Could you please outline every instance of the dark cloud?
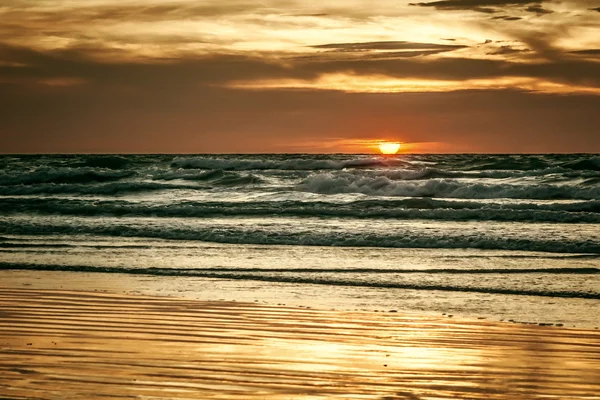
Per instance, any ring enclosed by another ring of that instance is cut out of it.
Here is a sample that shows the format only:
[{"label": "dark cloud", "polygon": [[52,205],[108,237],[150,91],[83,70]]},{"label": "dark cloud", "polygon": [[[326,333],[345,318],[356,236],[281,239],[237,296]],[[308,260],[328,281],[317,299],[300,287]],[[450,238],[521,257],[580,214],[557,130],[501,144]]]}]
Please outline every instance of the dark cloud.
[{"label": "dark cloud", "polygon": [[[433,55],[449,51],[449,50],[410,50],[406,51],[373,52],[347,52],[349,51],[328,53],[331,57],[331,61],[338,60],[336,61],[347,60],[377,60],[403,58],[409,58]],[[304,59],[311,59],[317,61],[324,61],[323,53],[317,56],[309,56]]]},{"label": "dark cloud", "polygon": [[414,78],[447,80],[488,79],[500,77],[525,77],[538,78],[568,84],[574,84],[595,87],[600,87],[600,70],[595,62],[583,60],[572,60],[568,59],[552,62],[534,62],[524,63],[505,60],[496,60],[444,57],[428,62],[418,59],[366,60],[338,61],[323,63],[316,62],[297,66],[298,71],[308,72],[320,74],[328,72],[348,72],[360,75],[384,75],[399,78]]},{"label": "dark cloud", "polygon": [[508,21],[514,21],[523,19],[521,17],[511,16],[494,16],[496,17],[492,17],[492,19],[500,19]]},{"label": "dark cloud", "polygon": [[436,44],[430,43],[422,43],[403,41],[382,41],[380,42],[342,43],[335,43],[311,46],[312,48],[328,50],[326,54],[311,55],[303,57],[304,59],[323,60],[328,55],[330,55],[330,60],[373,59],[381,59],[408,58],[420,56],[427,56],[469,47],[462,45]]},{"label": "dark cloud", "polygon": [[305,17],[325,17],[330,15],[326,13],[316,13],[310,14],[289,14],[290,16]]},{"label": "dark cloud", "polygon": [[485,54],[494,55],[503,55],[519,53],[526,52],[530,50],[516,48],[509,45],[502,45],[501,47],[491,52]]},{"label": "dark cloud", "polygon": [[556,63],[562,63],[568,61],[569,58],[563,49],[554,44],[562,38],[570,35],[570,26],[566,24],[561,24],[554,27],[550,27],[540,30],[533,28],[526,30],[525,29],[514,32],[513,37],[523,43],[537,55],[546,59],[546,62],[551,64]]},{"label": "dark cloud", "polygon": [[574,54],[589,55],[596,56],[600,56],[600,49],[587,49],[583,50],[572,51],[569,53]]},{"label": "dark cloud", "polygon": [[[75,48],[43,52],[15,46],[0,45],[0,60],[10,65],[0,65],[0,82],[9,82],[14,79],[25,80],[32,82],[55,78],[77,78],[90,82],[120,86],[134,87],[148,85],[152,86],[217,84],[239,79],[283,78],[289,76],[288,68],[283,66],[280,61],[241,55],[219,55],[161,60],[145,60],[101,61],[89,54],[98,55],[98,49],[91,50]],[[307,75],[302,79],[309,79],[312,77]]]},{"label": "dark cloud", "polygon": [[526,5],[539,3],[539,0],[443,0],[439,1],[414,3],[409,3],[409,5],[424,7],[431,7],[440,10],[469,10],[486,13],[492,13],[499,12],[503,7],[512,6]]},{"label": "dark cloud", "polygon": [[600,7],[595,7],[597,8],[590,8],[589,10],[600,12]]},{"label": "dark cloud", "polygon": [[526,8],[525,11],[531,12],[536,14],[539,15],[543,15],[551,13],[553,13],[553,11],[546,9],[541,6],[541,4],[535,4]]},{"label": "dark cloud", "polygon": [[340,51],[352,51],[375,50],[410,50],[414,49],[425,50],[449,50],[447,51],[468,47],[461,45],[451,45],[427,43],[420,43],[404,41],[382,41],[378,42],[345,43],[335,43],[311,46],[314,48],[329,49]]}]

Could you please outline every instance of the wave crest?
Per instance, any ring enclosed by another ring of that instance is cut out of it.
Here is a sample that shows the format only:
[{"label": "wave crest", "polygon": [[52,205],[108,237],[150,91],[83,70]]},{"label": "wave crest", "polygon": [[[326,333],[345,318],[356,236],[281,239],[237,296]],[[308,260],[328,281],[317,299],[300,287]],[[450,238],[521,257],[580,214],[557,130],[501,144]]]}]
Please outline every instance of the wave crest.
[{"label": "wave crest", "polygon": [[417,197],[478,199],[509,198],[551,200],[559,199],[586,200],[592,200],[600,198],[600,187],[580,187],[576,186],[543,184],[537,185],[496,184],[446,179],[432,179],[424,181],[395,181],[386,176],[372,176],[347,172],[335,173],[326,172],[311,175],[295,188],[300,191],[322,194],[358,193],[377,196]]}]

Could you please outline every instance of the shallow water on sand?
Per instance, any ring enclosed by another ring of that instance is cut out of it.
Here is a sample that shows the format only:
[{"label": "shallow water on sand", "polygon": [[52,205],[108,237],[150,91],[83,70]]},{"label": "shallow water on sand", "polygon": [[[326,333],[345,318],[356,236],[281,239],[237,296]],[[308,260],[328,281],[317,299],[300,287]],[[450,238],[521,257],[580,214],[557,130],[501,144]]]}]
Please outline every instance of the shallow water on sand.
[{"label": "shallow water on sand", "polygon": [[[395,309],[432,314],[449,314],[526,322],[560,323],[569,326],[593,328],[599,326],[600,304],[600,287],[597,283],[597,261],[596,257],[560,256],[545,253],[452,249],[387,249],[356,247],[285,246],[277,245],[238,245],[184,241],[137,239],[124,238],[115,243],[104,237],[87,237],[78,241],[69,235],[52,237],[40,236],[35,240],[28,236],[25,251],[18,239],[8,243],[16,243],[16,247],[7,247],[0,255],[4,283],[16,286],[29,285],[42,288],[59,288],[82,290],[103,290],[154,295],[167,295],[206,300],[220,299],[301,305],[323,308],[383,310]],[[120,282],[128,282],[122,289]]]}]

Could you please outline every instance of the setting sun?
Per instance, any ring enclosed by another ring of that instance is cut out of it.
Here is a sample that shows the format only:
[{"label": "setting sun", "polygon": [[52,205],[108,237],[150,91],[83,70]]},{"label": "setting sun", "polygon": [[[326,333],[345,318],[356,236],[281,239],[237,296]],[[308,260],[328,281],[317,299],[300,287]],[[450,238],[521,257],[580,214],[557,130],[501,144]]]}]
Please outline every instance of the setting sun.
[{"label": "setting sun", "polygon": [[380,152],[383,154],[389,155],[396,154],[399,150],[401,146],[401,144],[397,142],[383,142],[378,145],[379,147]]}]

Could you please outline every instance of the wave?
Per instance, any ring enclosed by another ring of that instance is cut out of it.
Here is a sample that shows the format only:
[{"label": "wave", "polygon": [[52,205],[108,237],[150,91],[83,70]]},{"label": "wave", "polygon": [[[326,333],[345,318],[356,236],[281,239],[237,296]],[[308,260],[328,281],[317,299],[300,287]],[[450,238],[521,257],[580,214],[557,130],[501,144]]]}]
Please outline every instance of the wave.
[{"label": "wave", "polygon": [[158,175],[153,178],[156,180],[179,180],[203,182],[209,182],[213,185],[231,186],[257,184],[264,183],[264,179],[252,174],[242,174],[234,172],[218,169],[216,170],[209,170],[200,172],[185,170],[180,170]]},{"label": "wave", "polygon": [[[400,271],[404,273],[434,273],[438,272],[451,274],[466,271],[473,274],[484,273],[512,273],[516,274],[525,273],[582,274],[593,274],[600,273],[600,269],[583,267],[581,268],[551,268],[505,269],[501,268],[485,269],[399,269],[381,269],[371,268],[367,269],[359,268],[348,269],[330,268],[309,269],[301,268],[269,268],[268,271],[292,271],[307,272],[311,271],[320,272],[351,272],[396,273]],[[5,252],[26,250],[30,251],[40,251],[47,252],[56,249],[73,249],[90,248],[117,251],[123,249],[156,249],[156,244],[122,244],[74,243],[35,241],[31,241],[31,237],[26,236],[16,237],[0,237],[0,251]],[[600,254],[490,254],[486,252],[481,254],[462,254],[458,256],[443,254],[444,261],[456,258],[465,259],[496,259],[500,260],[507,259],[528,259],[543,262],[547,260],[591,260],[600,259]],[[161,243],[160,248],[176,250],[193,249],[197,250],[199,245],[191,243],[183,244],[179,242],[168,244]],[[256,268],[232,268],[231,271],[252,271]],[[203,244],[203,248],[209,248],[216,249],[216,247],[207,247]],[[228,268],[217,267],[227,272]],[[210,271],[212,268],[203,268]]]},{"label": "wave", "polygon": [[490,204],[473,202],[449,201],[425,198],[414,198],[386,201],[369,200],[346,203],[310,202],[299,201],[209,202],[188,201],[165,204],[155,204],[121,201],[106,201],[75,199],[29,199],[25,202],[18,198],[1,198],[0,203],[0,214],[22,213],[42,215],[47,214],[88,216],[189,217],[198,218],[220,216],[256,216],[319,217],[371,219],[419,219],[456,221],[471,220],[576,223],[600,223],[600,201],[590,201],[575,203],[526,204]]},{"label": "wave", "polygon": [[[152,245],[125,245],[123,244],[115,245],[87,244],[49,243],[26,243],[26,242],[17,240],[17,243],[14,243],[15,239],[0,238],[0,248],[5,249],[39,248],[50,249],[78,249],[83,248],[106,249],[110,250],[125,249],[153,249]],[[187,248],[182,246],[178,248]],[[188,247],[192,249],[197,247]]]},{"label": "wave", "polygon": [[122,169],[130,165],[132,161],[124,157],[115,155],[100,155],[96,156],[86,156],[83,161],[83,164],[87,166],[97,168],[118,169]]},{"label": "wave", "polygon": [[[46,271],[79,272],[139,275],[164,276],[197,277],[260,281],[284,283],[311,284],[337,286],[368,287],[398,289],[485,293],[492,294],[535,296],[546,297],[593,299],[600,299],[600,294],[574,290],[569,291],[534,289],[525,289],[493,287],[481,287],[434,284],[407,283],[372,281],[358,281],[350,279],[309,276],[304,276],[296,274],[280,275],[270,275],[242,272],[229,272],[214,270],[158,268],[142,268],[108,267],[81,265],[63,265],[51,264],[47,265],[12,263],[0,262],[0,270],[23,270]],[[266,273],[270,270],[261,270],[256,272]]]},{"label": "wave", "polygon": [[594,200],[600,198],[600,187],[594,186],[552,185],[548,184],[524,185],[501,183],[487,183],[446,179],[433,179],[425,181],[401,181],[393,180],[386,176],[377,176],[343,171],[336,173],[326,172],[311,175],[295,188],[300,191],[322,194],[359,193],[366,195],[383,196],[418,197],[487,199],[496,198],[507,198],[553,200],[559,199],[584,200]]},{"label": "wave", "polygon": [[522,156],[497,156],[495,157],[486,157],[475,162],[471,162],[469,167],[466,168],[469,170],[535,170],[550,168],[553,164],[542,157]]},{"label": "wave", "polygon": [[153,177],[154,180],[168,180],[166,181],[175,180],[204,181],[221,178],[225,175],[225,171],[221,169],[211,170],[200,172],[184,170],[171,171],[167,173],[158,174]]},{"label": "wave", "polygon": [[159,224],[155,222],[145,225],[135,221],[119,220],[99,220],[96,224],[80,224],[74,221],[67,220],[53,224],[47,221],[38,223],[33,221],[3,222],[0,226],[0,234],[50,235],[80,233],[116,237],[139,237],[235,244],[280,245],[359,247],[394,248],[477,249],[545,252],[552,253],[600,254],[600,243],[591,239],[570,239],[559,237],[554,239],[511,237],[498,237],[458,232],[447,234],[431,232],[409,232],[395,233],[371,231],[363,232],[353,232],[345,230],[301,230],[262,228],[257,228],[251,225],[186,225],[175,222],[163,221]]},{"label": "wave", "polygon": [[368,158],[360,158],[345,160],[319,159],[313,158],[312,159],[300,158],[275,160],[255,159],[228,159],[201,157],[193,158],[175,158],[171,163],[171,167],[186,169],[212,169],[244,171],[249,170],[269,170],[273,169],[280,170],[341,170],[347,168],[363,168],[384,167],[399,166],[406,165],[406,162],[400,159]]},{"label": "wave", "polygon": [[[95,185],[71,183],[67,183],[62,180],[27,185],[19,184],[0,186],[0,195],[9,196],[51,194],[109,195],[117,195],[121,194],[167,190],[190,190],[209,189],[214,186],[239,186],[259,184],[265,182],[260,178],[253,175],[221,174],[217,171],[210,171],[203,174],[190,176],[182,180],[195,181],[206,181],[209,186],[203,185],[166,183],[139,181],[117,182],[105,183],[111,179],[118,180],[129,175],[125,172],[119,173],[114,173],[114,178],[110,178],[111,175],[102,175]],[[85,174],[77,176],[82,180],[86,180],[89,184],[92,179],[99,176]],[[163,180],[170,180],[181,179],[174,177]]]},{"label": "wave", "polygon": [[378,268],[231,268],[214,267],[210,268],[200,268],[186,269],[186,271],[225,272],[255,272],[270,273],[274,272],[285,273],[325,273],[348,274],[356,273],[365,274],[471,274],[558,274],[581,275],[589,275],[600,274],[600,268],[589,267],[583,268],[516,268],[460,269],[445,268],[435,269],[403,269],[392,268],[388,269]]},{"label": "wave", "polygon": [[22,173],[8,173],[0,174],[0,185],[4,186],[17,185],[31,185],[49,183],[62,184],[83,183],[81,184],[116,181],[136,175],[133,171],[126,171],[98,170],[90,168],[72,168],[52,169],[44,168],[30,172]]},{"label": "wave", "polygon": [[[349,170],[357,176],[369,177],[373,179],[384,177],[395,181],[426,180],[452,178],[459,179],[467,179],[473,181],[480,179],[514,179],[536,177],[542,183],[553,183],[574,181],[578,183],[581,179],[587,179],[591,182],[600,177],[597,172],[580,172],[576,173],[560,167],[542,170],[526,171],[461,171],[432,167],[418,167],[404,168],[393,167],[365,168],[348,168],[343,165],[338,165],[340,170]],[[172,180],[176,179],[196,181],[206,181],[229,174],[236,174],[233,170],[219,169],[190,169],[180,168],[176,170],[155,175],[154,180]],[[308,178],[311,172],[316,172],[310,169],[303,170],[295,169],[262,169],[255,172],[259,174],[255,179],[262,179],[259,177],[282,177],[294,181]],[[320,171],[336,169],[331,164],[328,168],[321,168]],[[247,170],[254,170],[249,165]],[[236,168],[240,168],[239,164]]]},{"label": "wave", "polygon": [[528,155],[474,155],[468,156],[450,155],[436,160],[444,163],[450,160],[449,164],[460,169],[471,171],[531,171],[558,168],[581,171],[600,171],[600,157],[593,155],[542,155],[538,156]]},{"label": "wave", "polygon": [[164,184],[151,182],[113,182],[109,183],[104,183],[92,186],[83,184],[42,184],[30,186],[18,185],[20,186],[8,186],[0,187],[0,195],[9,196],[16,195],[57,194],[103,195],[115,195],[148,191],[154,191],[172,189],[197,189],[197,186],[189,185]]},{"label": "wave", "polygon": [[592,158],[574,161],[568,162],[561,164],[561,167],[576,170],[585,170],[600,171],[600,156]]}]

